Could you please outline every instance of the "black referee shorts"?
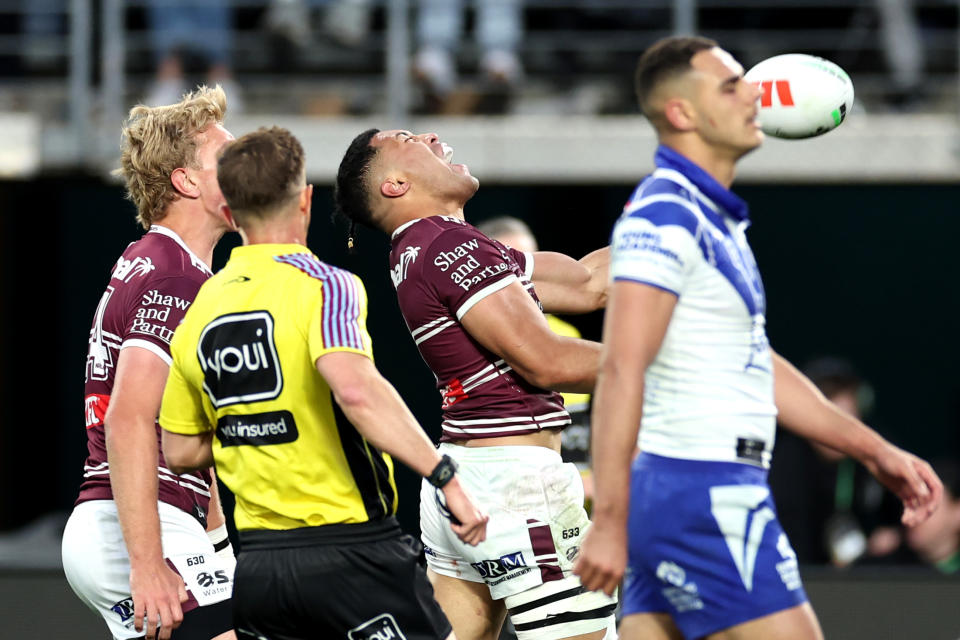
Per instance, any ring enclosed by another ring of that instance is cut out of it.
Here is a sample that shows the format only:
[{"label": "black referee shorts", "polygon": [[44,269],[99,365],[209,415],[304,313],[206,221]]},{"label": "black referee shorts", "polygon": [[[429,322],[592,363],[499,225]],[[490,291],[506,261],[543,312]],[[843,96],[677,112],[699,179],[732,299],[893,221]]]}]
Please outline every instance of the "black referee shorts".
[{"label": "black referee shorts", "polygon": [[239,638],[261,638],[265,640],[306,640],[336,638],[352,640],[444,640],[451,632],[451,626],[433,596],[433,590],[419,561],[420,545],[410,536],[403,534],[394,518],[386,521],[353,525],[333,525],[285,531],[240,531],[241,550],[236,570],[233,598],[234,624]]}]

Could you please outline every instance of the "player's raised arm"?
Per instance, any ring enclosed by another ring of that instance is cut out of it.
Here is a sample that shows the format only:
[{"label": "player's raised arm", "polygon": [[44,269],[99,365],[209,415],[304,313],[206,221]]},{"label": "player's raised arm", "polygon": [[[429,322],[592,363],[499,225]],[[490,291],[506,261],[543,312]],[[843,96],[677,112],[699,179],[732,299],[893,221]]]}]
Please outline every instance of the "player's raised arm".
[{"label": "player's raised arm", "polygon": [[578,260],[561,253],[551,252],[537,252],[532,254],[534,263],[532,277],[539,298],[545,311],[549,313],[585,313],[606,307],[609,282],[610,247],[604,247],[590,253]]},{"label": "player's raised arm", "polygon": [[520,264],[524,264],[524,272],[535,285],[537,296],[546,313],[584,313],[605,307],[609,282],[610,247],[606,247],[593,251],[579,260],[558,252],[539,251],[537,240],[528,225],[522,219],[511,216],[498,216],[478,223],[476,228],[489,238],[496,240],[514,251],[514,256]]},{"label": "player's raised arm", "polygon": [[[316,362],[317,369],[329,386],[337,403],[360,434],[374,446],[390,454],[424,477],[430,477],[441,462],[441,457],[395,389],[379,372],[368,356],[350,352],[331,352],[319,357]],[[488,517],[476,507],[460,485],[458,478],[454,475],[443,483],[442,489],[448,508],[453,516],[450,526],[460,539],[474,546],[485,539]]]},{"label": "player's raised arm", "polygon": [[900,498],[904,503],[903,523],[909,527],[924,521],[936,510],[942,498],[943,484],[927,462],[893,445],[863,423],[842,410],[829,400],[800,372],[779,354],[774,353],[775,400],[781,425],[802,436],[843,452],[863,463],[877,479]]},{"label": "player's raised arm", "polygon": [[476,303],[461,317],[461,323],[473,339],[503,359],[528,382],[538,387],[560,391],[589,392],[594,388],[601,344],[585,340],[560,336],[551,331],[543,314],[519,282],[513,282]]},{"label": "player's raised arm", "polygon": [[586,588],[612,593],[622,578],[627,558],[627,521],[630,479],[630,463],[635,451],[642,410],[645,371],[659,351],[677,300],[676,294],[649,285],[628,281],[618,281],[613,284],[605,321],[603,355],[594,398],[592,418],[592,459],[604,461],[594,468],[595,495],[592,527],[583,543],[575,570]]}]

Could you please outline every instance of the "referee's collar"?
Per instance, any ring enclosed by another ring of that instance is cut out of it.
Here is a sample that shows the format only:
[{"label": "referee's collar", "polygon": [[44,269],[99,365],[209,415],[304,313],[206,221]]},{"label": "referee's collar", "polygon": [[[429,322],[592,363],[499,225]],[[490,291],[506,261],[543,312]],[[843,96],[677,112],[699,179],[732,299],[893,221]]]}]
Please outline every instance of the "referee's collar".
[{"label": "referee's collar", "polygon": [[728,215],[738,221],[749,221],[749,209],[747,204],[744,200],[722,185],[697,164],[671,148],[664,145],[659,145],[656,151],[654,160],[657,167],[678,171],[693,183],[703,194],[714,202]]},{"label": "referee's collar", "polygon": [[258,244],[244,245],[234,247],[231,252],[231,259],[235,258],[256,257],[267,257],[271,258],[278,255],[297,254],[307,254],[315,257],[312,251],[307,247],[303,245],[294,243],[256,243]]}]

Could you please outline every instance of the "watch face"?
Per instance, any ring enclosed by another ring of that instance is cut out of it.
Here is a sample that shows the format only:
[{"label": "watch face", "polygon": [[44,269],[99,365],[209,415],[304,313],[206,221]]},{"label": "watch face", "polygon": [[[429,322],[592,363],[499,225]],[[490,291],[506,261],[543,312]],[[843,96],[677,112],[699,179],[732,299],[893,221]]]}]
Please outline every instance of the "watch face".
[{"label": "watch face", "polygon": [[427,479],[429,483],[439,488],[445,485],[453,476],[457,470],[457,466],[454,460],[445,454],[434,470]]},{"label": "watch face", "polygon": [[454,470],[452,466],[448,465],[441,469],[437,479],[439,483],[444,484],[451,479],[454,473]]}]

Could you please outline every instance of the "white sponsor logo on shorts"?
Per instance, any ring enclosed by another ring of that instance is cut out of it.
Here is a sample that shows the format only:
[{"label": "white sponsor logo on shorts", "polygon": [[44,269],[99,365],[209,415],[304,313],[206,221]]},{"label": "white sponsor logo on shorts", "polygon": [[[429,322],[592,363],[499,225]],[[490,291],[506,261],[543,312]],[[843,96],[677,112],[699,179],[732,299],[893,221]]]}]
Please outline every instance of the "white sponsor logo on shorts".
[{"label": "white sponsor logo on shorts", "polygon": [[784,560],[776,564],[776,568],[786,588],[791,591],[801,588],[802,584],[799,571],[796,553],[792,548],[785,533],[781,533],[777,545],[777,549]]},{"label": "white sponsor logo on shorts", "polygon": [[133,597],[129,597],[114,604],[110,609],[117,614],[120,618],[121,623],[125,623],[133,617],[134,613]]},{"label": "white sponsor logo on shorts", "polygon": [[704,605],[699,595],[698,587],[695,583],[687,581],[685,570],[677,564],[671,561],[664,560],[658,565],[656,573],[658,579],[670,585],[662,589],[662,593],[667,600],[679,613],[703,609]]},{"label": "white sponsor logo on shorts", "polygon": [[526,565],[522,552],[518,551],[517,552],[505,554],[498,559],[492,560],[485,560],[471,564],[483,578],[494,578],[502,576],[516,569],[527,566]]}]

